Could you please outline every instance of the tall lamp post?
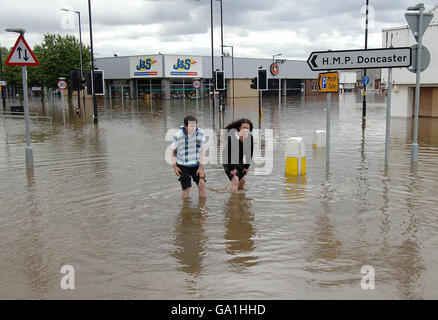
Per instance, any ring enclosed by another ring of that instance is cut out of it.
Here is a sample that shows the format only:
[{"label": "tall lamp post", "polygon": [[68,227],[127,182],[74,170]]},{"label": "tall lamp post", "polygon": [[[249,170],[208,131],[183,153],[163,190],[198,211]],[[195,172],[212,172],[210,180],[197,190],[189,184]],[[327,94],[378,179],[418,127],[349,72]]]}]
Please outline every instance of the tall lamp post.
[{"label": "tall lamp post", "polygon": [[[222,48],[226,47],[230,47],[231,48],[232,62],[232,79],[233,83],[232,87],[233,97],[232,102],[233,100],[233,121],[234,119],[234,100],[235,92],[234,81],[235,83],[234,74],[234,59],[233,46],[231,45],[222,45]],[[223,59],[223,55],[222,53],[222,57]]]},{"label": "tall lamp post", "polygon": [[98,116],[97,101],[94,88],[94,68],[95,70],[94,63],[94,53],[93,48],[92,27],[91,5],[90,0],[89,0],[88,0],[89,18],[90,39],[91,55],[91,78],[91,86],[93,98],[94,113],[93,117],[94,121],[94,125],[98,123]]},{"label": "tall lamp post", "polygon": [[[83,75],[83,66],[82,47],[81,26],[80,12],[78,11],[61,8],[62,11],[71,12],[78,14],[79,31],[80,47],[80,62],[81,78],[81,82],[82,82],[84,78]],[[80,91],[78,91],[78,106],[80,109]],[[83,95],[84,101],[84,107],[85,105],[85,95]]]},{"label": "tall lamp post", "polygon": [[[223,39],[223,9],[222,0],[215,0],[220,2],[220,8],[221,26],[221,70],[224,71],[224,64]],[[224,106],[223,97],[223,91],[221,91],[220,94],[220,107],[222,110]]]}]

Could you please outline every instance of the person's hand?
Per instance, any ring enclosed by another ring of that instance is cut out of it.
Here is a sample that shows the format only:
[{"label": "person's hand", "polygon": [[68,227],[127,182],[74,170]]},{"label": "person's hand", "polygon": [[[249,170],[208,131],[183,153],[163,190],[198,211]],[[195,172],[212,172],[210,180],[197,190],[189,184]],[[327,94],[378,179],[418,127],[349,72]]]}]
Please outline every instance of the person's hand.
[{"label": "person's hand", "polygon": [[201,180],[202,179],[206,176],[205,175],[203,168],[199,167],[196,173],[196,174],[200,176]]},{"label": "person's hand", "polygon": [[249,170],[250,169],[245,169],[243,170],[244,174],[248,174]]},{"label": "person's hand", "polygon": [[178,168],[176,164],[174,164],[173,167],[176,175],[179,177],[181,176],[181,169]]},{"label": "person's hand", "polygon": [[237,175],[237,169],[235,169],[229,172],[233,175]]}]

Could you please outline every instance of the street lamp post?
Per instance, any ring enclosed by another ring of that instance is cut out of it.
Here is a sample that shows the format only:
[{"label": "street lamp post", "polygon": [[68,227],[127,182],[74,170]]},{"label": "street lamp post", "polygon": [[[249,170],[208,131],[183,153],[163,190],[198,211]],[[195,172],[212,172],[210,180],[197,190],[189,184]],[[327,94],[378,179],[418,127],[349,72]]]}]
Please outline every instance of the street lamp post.
[{"label": "street lamp post", "polygon": [[91,5],[90,0],[88,0],[89,18],[90,39],[91,55],[91,86],[93,98],[94,113],[93,117],[94,121],[94,125],[98,123],[98,116],[97,101],[94,88],[94,54],[93,47],[92,28],[92,24]]},{"label": "street lamp post", "polygon": [[[232,79],[233,83],[232,87],[233,97],[233,121],[234,119],[234,100],[235,92],[234,81],[235,83],[234,74],[234,59],[233,46],[231,45],[222,45],[222,49],[224,47],[229,47],[231,48],[232,60]],[[223,55],[222,56],[223,58]]]},{"label": "street lamp post", "polygon": [[[81,23],[80,12],[63,8],[60,10],[68,12],[73,12],[77,14],[78,14],[79,31],[80,45],[80,61],[81,79],[81,88],[82,86],[82,82],[84,78],[83,75],[83,65],[82,46],[81,27]],[[80,108],[80,91],[78,91],[78,108]],[[84,104],[84,108],[85,106],[85,94],[83,94]]]},{"label": "street lamp post", "polygon": [[[220,2],[220,8],[221,26],[221,70],[224,71],[224,64],[223,39],[223,9],[222,0],[215,0]],[[221,91],[220,94],[220,107],[222,110],[224,106],[223,97],[223,91]]]}]

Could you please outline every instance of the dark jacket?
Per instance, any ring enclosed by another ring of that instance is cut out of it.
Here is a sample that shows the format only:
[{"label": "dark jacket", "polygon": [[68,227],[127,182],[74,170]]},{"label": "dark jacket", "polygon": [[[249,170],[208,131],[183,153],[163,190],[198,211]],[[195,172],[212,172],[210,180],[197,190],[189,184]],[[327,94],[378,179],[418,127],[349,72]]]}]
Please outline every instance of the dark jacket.
[{"label": "dark jacket", "polygon": [[253,156],[254,146],[253,137],[250,132],[248,136],[243,142],[236,137],[236,130],[230,130],[228,134],[227,140],[223,149],[222,156],[222,160],[224,167],[231,171],[238,168],[244,169],[248,169],[250,167],[250,163]]}]

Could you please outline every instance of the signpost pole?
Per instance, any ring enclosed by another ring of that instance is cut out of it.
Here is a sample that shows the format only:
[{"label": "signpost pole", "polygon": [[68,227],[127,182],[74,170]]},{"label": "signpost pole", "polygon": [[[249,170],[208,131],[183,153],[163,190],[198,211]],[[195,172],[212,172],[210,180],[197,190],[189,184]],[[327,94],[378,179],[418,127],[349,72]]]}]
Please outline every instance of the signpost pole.
[{"label": "signpost pole", "polygon": [[391,105],[392,83],[392,68],[388,68],[388,80],[387,101],[387,106],[386,123],[386,127],[385,148],[385,173],[387,173],[387,169],[389,164],[389,158],[390,136],[390,125],[391,109]]},{"label": "signpost pole", "polygon": [[23,88],[24,110],[25,120],[26,142],[25,154],[26,160],[26,167],[30,169],[33,168],[33,154],[31,142],[30,137],[30,119],[29,114],[28,93],[27,78],[26,65],[22,66],[22,82]]},{"label": "signpost pole", "polygon": [[411,162],[415,164],[418,160],[418,122],[419,110],[420,88],[421,64],[422,37],[424,7],[421,7],[419,11],[418,34],[418,46],[416,58],[417,59],[416,64],[416,81],[415,100],[414,123],[413,143],[411,150]]},{"label": "signpost pole", "polygon": [[327,93],[327,100],[326,119],[326,165],[327,175],[329,170],[330,156],[330,124],[331,108],[330,103],[331,105],[331,93]]},{"label": "signpost pole", "polygon": [[[367,50],[368,38],[368,24],[369,4],[369,0],[366,0],[366,12],[365,39],[365,50]],[[366,84],[364,84],[363,99],[363,103],[362,118],[365,119],[366,117]],[[364,69],[364,77],[367,76],[367,71],[368,70]]]},{"label": "signpost pole", "polygon": [[[3,78],[3,73],[2,66],[3,64],[1,50],[1,44],[0,46],[0,76],[1,80],[5,80]],[[0,88],[1,89],[1,93],[3,106],[3,111],[6,112],[5,95],[4,88]]]}]

